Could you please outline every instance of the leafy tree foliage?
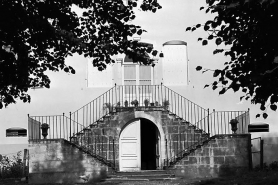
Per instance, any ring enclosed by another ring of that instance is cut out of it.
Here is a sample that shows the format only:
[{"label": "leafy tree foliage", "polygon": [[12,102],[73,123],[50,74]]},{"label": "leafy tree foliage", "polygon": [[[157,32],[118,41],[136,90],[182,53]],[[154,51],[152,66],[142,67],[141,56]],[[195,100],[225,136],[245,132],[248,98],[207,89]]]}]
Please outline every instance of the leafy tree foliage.
[{"label": "leafy tree foliage", "polygon": [[[143,11],[150,11],[154,12],[162,7],[154,0],[142,0],[140,4],[137,0],[127,0],[128,4],[124,4],[122,0],[1,0],[0,5],[0,109],[4,106],[15,103],[17,98],[21,99],[24,102],[30,102],[30,97],[27,92],[31,87],[50,87],[50,80],[45,73],[47,70],[56,71],[64,70],[69,73],[75,73],[74,69],[70,66],[65,65],[65,58],[77,53],[86,57],[94,57],[93,65],[100,70],[106,69],[106,65],[114,62],[111,56],[120,53],[126,53],[135,61],[142,61],[146,64],[152,63],[152,60],[146,56],[146,52],[151,54],[156,55],[157,51],[140,44],[136,41],[132,41],[131,37],[135,34],[141,35],[145,31],[139,26],[134,25],[130,22],[135,18],[134,8],[139,8]],[[72,9],[73,4],[85,10],[80,18]]]},{"label": "leafy tree foliage", "polygon": [[[207,45],[210,42],[214,42],[218,48],[214,50],[213,54],[221,53],[229,57],[230,62],[224,62],[225,68],[214,70],[213,77],[219,78],[211,84],[204,87],[211,86],[213,90],[219,89],[219,94],[223,94],[231,89],[235,92],[240,90],[245,94],[240,99],[250,100],[253,104],[259,104],[262,111],[269,107],[276,112],[278,99],[278,50],[277,46],[278,40],[278,0],[206,0],[208,7],[201,7],[200,10],[205,10],[206,13],[216,13],[214,19],[206,21],[204,25],[198,24],[192,27],[187,27],[187,31],[193,31],[201,27],[209,34],[207,38],[199,38],[203,45]],[[205,72],[211,70],[198,66],[196,70]],[[267,119],[267,114],[263,112],[263,117]],[[256,117],[261,116],[258,113]]]}]

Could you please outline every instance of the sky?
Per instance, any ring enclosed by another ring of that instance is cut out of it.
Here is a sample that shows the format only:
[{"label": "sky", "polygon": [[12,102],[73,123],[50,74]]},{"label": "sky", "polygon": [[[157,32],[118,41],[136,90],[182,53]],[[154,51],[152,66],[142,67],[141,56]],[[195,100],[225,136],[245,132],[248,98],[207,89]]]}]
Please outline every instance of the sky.
[{"label": "sky", "polygon": [[[209,84],[213,82],[212,73],[207,73],[203,74],[195,70],[196,66],[201,66],[213,69],[222,67],[224,63],[230,59],[219,54],[214,56],[211,52],[218,47],[212,42],[206,46],[202,46],[201,42],[197,42],[197,38],[209,35],[201,29],[194,32],[185,32],[185,28],[204,22],[214,16],[199,10],[201,6],[205,6],[205,0],[159,0],[158,2],[162,5],[162,9],[158,10],[156,13],[135,11],[137,16],[134,23],[143,27],[147,32],[140,36],[144,39],[148,39],[154,41],[159,51],[162,49],[162,44],[171,40],[182,40],[187,42],[187,46],[189,63],[189,78],[190,84],[187,88],[175,89],[185,97],[205,108],[220,110],[246,110],[250,107],[251,123],[264,122],[270,124],[270,135],[274,136],[277,132],[278,128],[278,117],[276,111],[266,110],[270,117],[266,120],[260,118],[255,120],[255,115],[260,112],[258,105],[251,105],[250,102],[240,102],[239,99],[242,94],[240,92],[235,93],[231,91],[219,96],[217,91],[214,91],[210,88],[203,89],[204,85]],[[27,115],[35,116],[48,115],[60,115],[64,112],[67,116],[70,111],[74,111],[95,98],[107,90],[106,88],[99,89],[86,87],[86,76],[87,58],[75,54],[74,56],[66,59],[66,64],[71,65],[76,71],[76,75],[68,74],[61,72],[48,72],[51,82],[50,89],[43,89],[29,90],[31,97],[31,103],[23,103],[19,101],[15,104],[11,105],[4,109],[0,110],[0,155],[1,153],[1,144],[16,143],[27,143],[27,138],[13,139],[5,137],[5,129],[13,127],[20,127],[27,128]],[[252,134],[252,138],[262,135],[260,134]]]}]

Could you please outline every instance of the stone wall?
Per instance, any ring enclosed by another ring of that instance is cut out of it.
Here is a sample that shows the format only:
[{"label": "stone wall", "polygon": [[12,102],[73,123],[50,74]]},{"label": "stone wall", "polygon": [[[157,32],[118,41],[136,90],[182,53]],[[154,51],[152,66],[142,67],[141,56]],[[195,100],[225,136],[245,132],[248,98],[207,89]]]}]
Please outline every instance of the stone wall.
[{"label": "stone wall", "polygon": [[[104,119],[103,122],[99,122],[97,126],[92,128],[91,132],[87,133],[85,137],[83,135],[83,142],[98,154],[99,153],[105,158],[112,162],[114,154],[116,167],[117,169],[119,166],[119,140],[120,134],[126,125],[131,122],[135,119],[142,118],[147,119],[154,123],[157,127],[160,133],[161,141],[161,162],[160,167],[162,168],[166,159],[173,157],[178,153],[188,147],[193,145],[197,140],[201,142],[201,134],[196,131],[195,127],[191,127],[189,123],[178,118],[177,119],[175,115],[171,114],[167,111],[163,111],[162,109],[154,108],[148,107],[150,108],[144,108],[144,110],[135,110],[134,108],[130,108],[129,111],[118,112]],[[111,144],[114,139],[114,153],[113,153]]]},{"label": "stone wall", "polygon": [[251,161],[250,154],[250,148],[251,136],[248,134],[240,135],[221,135],[216,137],[203,146],[184,158],[171,168],[170,170],[178,176],[181,176],[186,178],[209,177],[217,177],[237,174],[249,170]]},{"label": "stone wall", "polygon": [[[38,140],[35,142],[29,142],[29,184],[54,183],[71,183],[69,184],[79,183],[99,181],[101,179],[105,178],[110,170],[109,168],[101,163],[90,156],[82,152],[77,148],[70,145],[67,141],[60,139],[62,140]],[[85,180],[81,179],[80,176],[85,176]]]},{"label": "stone wall", "polygon": [[[144,110],[136,110],[132,109],[128,111],[118,112],[106,118],[96,126],[85,132],[85,134],[77,138],[77,142],[83,143],[98,155],[109,161],[114,163],[113,159],[115,158],[116,168],[119,168],[119,139],[121,132],[127,124],[139,118],[147,119],[156,125],[160,133],[161,140],[160,167],[163,167],[168,158],[176,157],[179,152],[207,139],[207,135],[203,136],[202,131],[197,129],[189,123],[180,119],[166,111],[158,110],[153,110],[151,108]],[[74,147],[64,140],[45,140],[44,142],[38,143],[30,143],[29,147],[30,151],[30,168],[29,183],[81,183],[85,181],[79,178],[82,175],[87,175],[89,182],[97,181],[107,176],[112,170],[90,156],[81,152],[80,150]],[[249,169],[250,163],[250,148],[251,138],[248,133],[243,135],[221,135],[214,138],[204,145],[195,150],[185,157],[184,157],[169,169],[177,176],[181,176],[185,178],[210,177],[216,177],[238,173]]]},{"label": "stone wall", "polygon": [[[83,142],[89,142],[90,148],[94,150],[96,149],[96,153],[100,152],[103,157],[109,156],[107,158],[111,163],[115,155],[115,160],[116,168],[119,169],[119,140],[121,132],[124,128],[129,123],[138,118],[144,118],[153,121],[156,126],[161,127],[162,131],[161,115],[161,111],[156,111],[150,108],[145,111],[137,111],[133,108],[130,108],[128,111],[118,112],[114,114],[109,117],[105,118],[103,122],[99,122],[97,126],[91,129],[92,133],[88,133],[85,138]],[[114,141],[114,147],[110,144]],[[114,151],[111,150],[114,148]]]}]

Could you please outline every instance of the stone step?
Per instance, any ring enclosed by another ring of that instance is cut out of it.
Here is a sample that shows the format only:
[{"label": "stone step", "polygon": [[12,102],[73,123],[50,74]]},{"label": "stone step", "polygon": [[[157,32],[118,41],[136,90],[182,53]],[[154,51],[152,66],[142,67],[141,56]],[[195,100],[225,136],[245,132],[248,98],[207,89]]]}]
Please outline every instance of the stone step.
[{"label": "stone step", "polygon": [[175,177],[171,178],[173,177],[165,178],[161,178],[157,177],[159,178],[151,178],[153,179],[147,178],[133,178],[135,179],[127,178],[111,178],[100,180],[103,182],[110,182],[114,184],[116,183],[123,182],[123,181],[127,182],[134,181],[132,182],[145,181],[165,181],[170,180],[168,181],[179,179]]},{"label": "stone step", "polygon": [[167,175],[172,174],[167,171],[163,170],[140,170],[140,171],[124,172],[116,172],[115,175],[142,175],[149,174],[147,175],[162,174],[169,174]]},{"label": "stone step", "polygon": [[131,172],[116,172],[115,174],[111,175],[105,179],[101,180],[103,181],[110,182],[129,181],[158,181],[171,180],[176,179],[174,174],[169,173],[168,171],[162,170],[141,170],[143,171]]},{"label": "stone step", "polygon": [[162,178],[167,178],[174,177],[174,175],[170,174],[140,174],[142,175],[136,174],[138,175],[111,175],[110,178],[123,178],[138,179],[147,179]]}]

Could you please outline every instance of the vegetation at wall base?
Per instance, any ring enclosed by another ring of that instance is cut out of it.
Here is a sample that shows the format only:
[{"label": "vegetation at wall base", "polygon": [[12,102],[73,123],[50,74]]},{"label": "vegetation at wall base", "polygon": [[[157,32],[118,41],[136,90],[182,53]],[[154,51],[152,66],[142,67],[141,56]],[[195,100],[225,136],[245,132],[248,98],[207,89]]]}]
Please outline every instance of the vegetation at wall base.
[{"label": "vegetation at wall base", "polygon": [[16,156],[8,157],[9,156],[4,156],[0,162],[0,179],[13,178],[20,178],[24,177],[23,170],[23,166],[24,168],[21,157],[21,152],[18,152]]}]

